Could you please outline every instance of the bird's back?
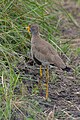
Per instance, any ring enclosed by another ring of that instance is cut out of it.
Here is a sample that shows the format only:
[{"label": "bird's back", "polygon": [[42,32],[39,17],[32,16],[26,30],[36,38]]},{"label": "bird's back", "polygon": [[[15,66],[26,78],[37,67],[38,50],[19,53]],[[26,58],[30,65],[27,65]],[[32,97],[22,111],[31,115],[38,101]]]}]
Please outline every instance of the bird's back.
[{"label": "bird's back", "polygon": [[60,57],[57,52],[53,47],[51,44],[44,40],[39,36],[35,36],[37,37],[32,37],[31,42],[32,43],[31,47],[32,57],[34,55],[36,59],[40,61],[41,63],[45,64],[46,63],[50,65],[51,64],[57,66],[58,68],[62,68],[62,69],[66,67],[65,63],[63,61]]}]

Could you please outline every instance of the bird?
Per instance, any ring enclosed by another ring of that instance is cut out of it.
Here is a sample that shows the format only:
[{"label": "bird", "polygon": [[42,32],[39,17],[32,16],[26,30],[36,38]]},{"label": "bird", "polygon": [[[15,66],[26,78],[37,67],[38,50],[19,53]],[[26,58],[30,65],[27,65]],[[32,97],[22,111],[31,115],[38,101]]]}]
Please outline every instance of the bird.
[{"label": "bird", "polygon": [[[40,78],[42,78],[42,65],[46,67],[46,94],[45,99],[47,100],[49,95],[48,91],[49,75],[49,67],[50,65],[54,66],[53,65],[64,71],[65,71],[69,72],[71,69],[71,68],[67,66],[59,55],[54,47],[47,41],[43,39],[40,35],[39,29],[39,25],[37,24],[31,24],[33,25],[29,25],[29,26],[25,28],[29,31],[27,32],[31,32],[32,35],[31,40],[31,55],[33,60],[39,65],[40,65]],[[39,85],[41,85],[41,81],[39,79]]]}]

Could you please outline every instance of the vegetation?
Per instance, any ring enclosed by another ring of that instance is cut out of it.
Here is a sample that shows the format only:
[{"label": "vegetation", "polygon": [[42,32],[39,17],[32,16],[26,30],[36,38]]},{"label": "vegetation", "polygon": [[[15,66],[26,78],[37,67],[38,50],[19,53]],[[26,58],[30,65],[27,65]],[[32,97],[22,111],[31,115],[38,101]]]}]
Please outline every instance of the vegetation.
[{"label": "vegetation", "polygon": [[[32,91],[28,92],[28,85],[25,85],[23,81],[32,81],[36,81],[29,76],[27,77],[24,71],[24,67],[29,59],[29,55],[28,54],[30,51],[30,36],[31,36],[25,29],[25,28],[28,24],[37,23],[41,26],[40,27],[41,36],[47,40],[60,52],[64,54],[67,59],[70,59],[70,53],[71,51],[69,42],[64,44],[60,42],[61,33],[59,28],[61,21],[62,17],[60,20],[59,16],[62,14],[68,19],[75,25],[78,26],[77,22],[76,21],[71,14],[69,14],[64,9],[59,1],[54,0],[0,0],[0,120],[18,120],[16,119],[23,120],[35,120],[40,119],[44,120],[46,117],[45,113],[43,112],[43,108],[40,107],[38,100],[36,100],[34,95],[34,91],[37,91],[37,87],[35,90],[33,87]],[[79,65],[76,69],[75,74],[79,75],[80,68]],[[79,48],[75,50],[75,54],[79,54],[80,49]],[[76,1],[79,2],[79,1],[80,0]]]}]

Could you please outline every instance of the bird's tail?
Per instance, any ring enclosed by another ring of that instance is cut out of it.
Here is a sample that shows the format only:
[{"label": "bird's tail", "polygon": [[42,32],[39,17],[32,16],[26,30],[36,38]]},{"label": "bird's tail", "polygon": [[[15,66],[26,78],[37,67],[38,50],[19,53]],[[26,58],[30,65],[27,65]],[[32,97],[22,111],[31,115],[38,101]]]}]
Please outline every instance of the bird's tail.
[{"label": "bird's tail", "polygon": [[71,68],[66,66],[64,69],[61,70],[69,72],[71,71]]}]

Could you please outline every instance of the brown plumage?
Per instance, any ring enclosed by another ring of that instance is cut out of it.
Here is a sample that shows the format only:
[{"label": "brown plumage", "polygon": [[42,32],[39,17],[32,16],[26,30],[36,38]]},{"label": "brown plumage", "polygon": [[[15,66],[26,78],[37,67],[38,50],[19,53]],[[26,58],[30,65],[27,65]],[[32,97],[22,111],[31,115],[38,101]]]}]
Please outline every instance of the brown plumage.
[{"label": "brown plumage", "polygon": [[32,25],[30,28],[31,34],[32,32],[31,45],[31,51],[32,57],[38,64],[49,65],[53,65],[57,66],[57,67],[67,71],[71,70],[70,69],[70,68],[66,66],[66,65],[60,57],[57,52],[50,43],[49,43],[40,37],[39,32],[39,30],[38,25]]},{"label": "brown plumage", "polygon": [[[41,65],[45,65],[47,69],[46,74],[46,100],[48,97],[48,82],[49,76],[48,72],[49,74],[48,70],[48,66],[50,65],[53,65],[58,66],[56,67],[63,69],[61,70],[66,70],[67,72],[70,71],[71,68],[67,67],[66,65],[58,54],[56,50],[54,49],[52,45],[40,37],[39,33],[39,29],[38,25],[34,24],[35,25],[32,25],[28,27],[28,31],[31,31],[32,35],[31,40],[31,53],[32,57],[35,61],[37,64]],[[40,75],[42,78],[42,74],[40,69]]]}]

